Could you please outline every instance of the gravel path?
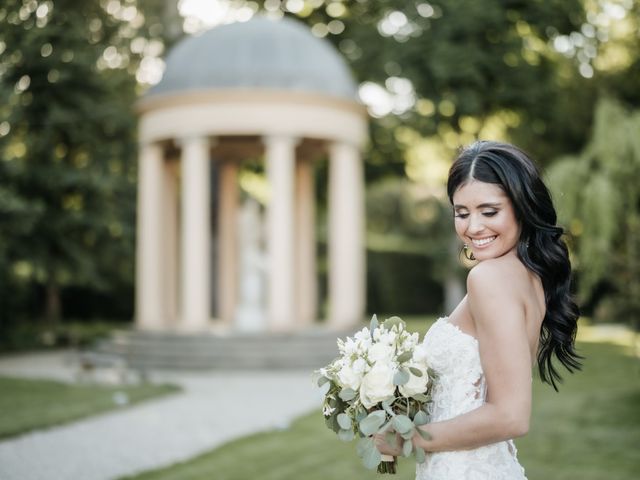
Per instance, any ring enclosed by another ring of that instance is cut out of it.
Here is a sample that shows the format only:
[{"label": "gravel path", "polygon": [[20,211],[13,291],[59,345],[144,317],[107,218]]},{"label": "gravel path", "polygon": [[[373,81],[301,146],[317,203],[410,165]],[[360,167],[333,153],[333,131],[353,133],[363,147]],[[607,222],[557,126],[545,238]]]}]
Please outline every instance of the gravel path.
[{"label": "gravel path", "polygon": [[[320,406],[321,394],[311,383],[310,372],[291,371],[183,373],[156,372],[151,377],[152,381],[176,383],[184,389],[181,393],[55,428],[34,432],[0,442],[0,480],[108,480],[172,464],[192,457],[234,439],[259,431],[284,428],[295,418]],[[75,375],[67,353],[53,353],[0,358],[0,373],[35,378],[51,378],[70,382]]]}]

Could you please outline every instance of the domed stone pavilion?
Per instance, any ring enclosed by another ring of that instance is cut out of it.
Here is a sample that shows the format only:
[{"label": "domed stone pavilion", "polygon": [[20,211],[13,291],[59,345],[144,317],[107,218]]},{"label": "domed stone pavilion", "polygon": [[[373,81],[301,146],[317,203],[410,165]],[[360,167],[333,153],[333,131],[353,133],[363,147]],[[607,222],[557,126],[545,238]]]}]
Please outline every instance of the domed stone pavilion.
[{"label": "domed stone pavilion", "polygon": [[[328,326],[341,330],[352,328],[363,318],[365,306],[364,187],[361,150],[367,139],[367,110],[358,102],[356,85],[343,59],[329,42],[314,37],[306,27],[293,20],[271,20],[257,16],[250,21],[221,26],[179,42],[167,57],[164,77],[138,102],[140,151],[137,241],[136,326],[139,330],[192,332],[248,330],[270,332],[293,332],[313,325],[318,317],[315,216],[314,161],[325,156],[329,158],[328,225],[329,270],[328,285]],[[238,182],[238,172],[248,158],[263,158],[269,192],[261,244],[265,250],[262,262],[256,260],[253,271],[260,271],[261,288],[251,287],[251,261],[245,270],[243,260],[247,255],[247,231],[241,227],[243,207]],[[262,314],[243,324],[241,309],[256,304]]]}]

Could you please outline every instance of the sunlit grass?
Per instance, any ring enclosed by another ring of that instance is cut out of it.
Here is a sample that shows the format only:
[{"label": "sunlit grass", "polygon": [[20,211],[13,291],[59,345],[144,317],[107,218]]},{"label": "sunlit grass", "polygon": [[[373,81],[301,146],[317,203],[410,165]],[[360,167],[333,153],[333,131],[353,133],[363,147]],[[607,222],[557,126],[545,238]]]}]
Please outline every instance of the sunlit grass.
[{"label": "sunlit grass", "polygon": [[[568,376],[558,392],[536,380],[534,390],[534,410],[529,435],[516,441],[521,462],[526,469],[529,480],[541,479],[570,480],[631,480],[636,478],[640,462],[640,364],[630,353],[630,348],[608,343],[580,342],[578,348],[586,358],[583,372]],[[354,444],[343,444],[324,426],[320,412],[314,412],[294,422],[288,430],[262,433],[237,440],[187,462],[130,478],[137,480],[199,479],[236,480],[256,479],[265,480],[316,480],[339,479],[362,480],[380,478],[377,474],[364,469],[356,456]],[[414,465],[409,461],[401,460],[397,480],[415,479]],[[423,330],[430,322],[407,318],[410,328]]]},{"label": "sunlit grass", "polygon": [[5,377],[0,377],[0,439],[37,429],[46,428],[122,407],[177,391],[177,387],[166,385],[113,386],[75,385],[46,380],[36,380]]}]

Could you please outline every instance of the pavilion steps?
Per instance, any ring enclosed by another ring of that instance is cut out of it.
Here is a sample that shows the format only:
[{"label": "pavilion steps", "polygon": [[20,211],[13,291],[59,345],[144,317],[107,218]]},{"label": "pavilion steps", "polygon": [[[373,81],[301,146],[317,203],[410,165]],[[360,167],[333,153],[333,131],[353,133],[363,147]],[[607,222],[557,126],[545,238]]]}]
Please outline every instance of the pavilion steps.
[{"label": "pavilion steps", "polygon": [[126,331],[118,331],[108,339],[95,346],[92,351],[101,355],[110,355],[124,361],[129,368],[140,370],[166,369],[185,370],[229,369],[299,369],[312,370],[324,366],[338,355],[336,338],[350,335],[354,332],[339,332],[319,329],[293,333],[232,333],[226,335],[201,333],[196,335],[160,332]]}]

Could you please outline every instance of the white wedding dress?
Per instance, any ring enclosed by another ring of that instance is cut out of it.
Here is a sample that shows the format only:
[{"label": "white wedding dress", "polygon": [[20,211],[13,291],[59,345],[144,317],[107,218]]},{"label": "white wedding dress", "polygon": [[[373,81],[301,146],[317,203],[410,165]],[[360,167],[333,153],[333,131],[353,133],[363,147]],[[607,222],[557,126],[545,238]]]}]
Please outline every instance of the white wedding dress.
[{"label": "white wedding dress", "polygon": [[[463,332],[445,318],[438,319],[425,335],[424,342],[427,349],[429,366],[439,375],[433,389],[432,400],[429,406],[430,421],[435,422],[449,419],[479,407],[484,403],[486,395],[486,383],[480,360],[477,339]],[[517,451],[512,439],[468,450],[429,453],[425,463],[417,465],[416,480],[526,480],[524,472],[517,459]]]}]

